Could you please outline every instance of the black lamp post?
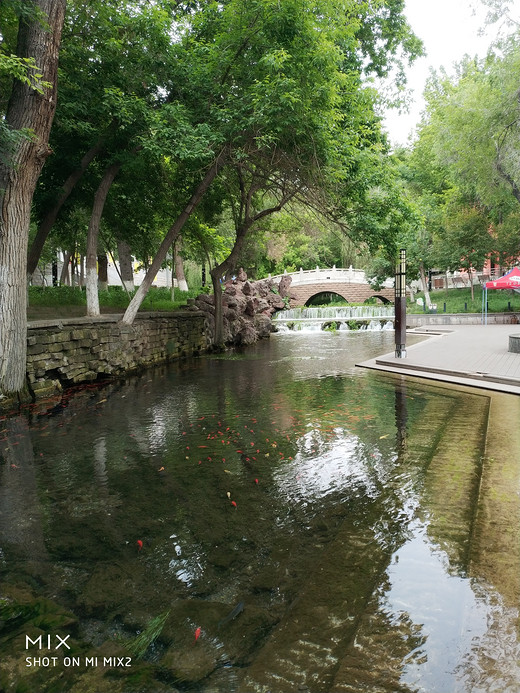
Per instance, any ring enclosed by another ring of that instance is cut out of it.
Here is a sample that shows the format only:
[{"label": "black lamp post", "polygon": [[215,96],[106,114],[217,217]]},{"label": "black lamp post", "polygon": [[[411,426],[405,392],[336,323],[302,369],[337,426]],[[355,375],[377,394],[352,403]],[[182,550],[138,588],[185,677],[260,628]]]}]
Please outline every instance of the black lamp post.
[{"label": "black lamp post", "polygon": [[395,282],[395,319],[394,323],[395,331],[395,358],[406,358],[406,263],[406,249],[400,249],[399,254],[399,263],[396,269]]}]

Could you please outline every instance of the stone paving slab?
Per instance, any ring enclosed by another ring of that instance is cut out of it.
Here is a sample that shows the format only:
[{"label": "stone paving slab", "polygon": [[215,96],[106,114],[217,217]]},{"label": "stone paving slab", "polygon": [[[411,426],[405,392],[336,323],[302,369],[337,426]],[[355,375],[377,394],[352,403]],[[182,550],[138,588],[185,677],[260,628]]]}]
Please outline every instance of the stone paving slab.
[{"label": "stone paving slab", "polygon": [[396,358],[393,352],[359,364],[359,366],[476,387],[520,395],[520,354],[509,352],[509,335],[520,334],[520,327],[516,325],[467,325],[463,326],[443,325],[416,329],[409,334],[424,334],[427,339],[408,348],[406,358]]}]

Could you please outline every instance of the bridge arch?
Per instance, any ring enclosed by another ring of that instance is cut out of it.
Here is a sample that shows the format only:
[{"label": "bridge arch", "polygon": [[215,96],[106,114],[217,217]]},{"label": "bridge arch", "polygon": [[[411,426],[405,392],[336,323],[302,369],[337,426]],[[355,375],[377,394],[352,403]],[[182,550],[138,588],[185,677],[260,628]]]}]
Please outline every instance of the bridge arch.
[{"label": "bridge arch", "polygon": [[348,284],[316,283],[318,284],[290,285],[289,289],[290,303],[290,307],[294,307],[307,305],[309,300],[313,297],[322,293],[332,294],[336,294],[349,303],[361,303],[370,298],[375,297],[385,303],[394,303],[394,288],[387,288],[376,291],[368,284]]},{"label": "bridge arch", "polygon": [[[315,293],[308,298],[305,303],[306,307],[316,304],[316,303],[325,304],[332,301],[329,299],[336,300],[340,300],[342,299],[348,303],[352,302],[348,296],[349,292],[345,291],[341,292],[338,291],[322,290]],[[371,299],[375,298],[381,303],[385,305],[391,304],[392,302],[388,297],[374,292],[372,295],[365,298],[363,302],[365,303]],[[362,302],[356,299],[356,303]],[[320,303],[320,298],[324,299]],[[332,297],[338,297],[335,299]]]},{"label": "bridge arch", "polygon": [[305,306],[310,306],[312,302],[316,299],[323,298],[324,303],[329,302],[324,300],[330,297],[337,297],[337,301],[342,299],[349,302],[348,298],[344,295],[336,291],[324,290],[315,293],[308,298],[305,303]]},{"label": "bridge arch", "polygon": [[[385,305],[391,304],[393,301],[389,299],[389,298],[383,295],[379,294],[375,294],[369,298],[375,298]],[[395,297],[393,297],[394,299],[395,301]],[[367,299],[366,298],[365,303]]]},{"label": "bridge arch", "polygon": [[299,272],[287,273],[270,278],[275,281],[290,280],[284,287],[290,298],[290,307],[305,306],[312,297],[321,293],[336,294],[349,303],[363,303],[370,298],[375,298],[384,303],[393,303],[395,299],[395,294],[393,286],[394,282],[393,278],[389,278],[380,289],[374,290],[367,281],[365,272],[359,269],[349,268],[337,268],[335,266],[329,269],[321,269],[317,266],[315,270],[300,270]]}]

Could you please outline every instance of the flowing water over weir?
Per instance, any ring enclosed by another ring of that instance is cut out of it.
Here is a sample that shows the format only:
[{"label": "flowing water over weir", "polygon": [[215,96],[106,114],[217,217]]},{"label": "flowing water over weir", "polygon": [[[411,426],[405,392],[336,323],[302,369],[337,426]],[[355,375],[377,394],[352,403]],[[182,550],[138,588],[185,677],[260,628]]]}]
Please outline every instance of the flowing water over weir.
[{"label": "flowing water over weir", "polygon": [[279,311],[272,320],[277,332],[314,332],[324,330],[363,330],[378,331],[384,329],[388,330],[393,329],[394,306],[380,306],[317,307],[297,308]]},{"label": "flowing water over weir", "polygon": [[461,389],[354,368],[356,363],[393,349],[392,332],[339,332],[305,335],[279,334],[246,350],[181,362],[116,383],[79,389],[63,398],[0,421],[0,690],[45,693],[296,693],[463,693],[514,692],[520,690],[519,604],[520,600],[519,397]]}]

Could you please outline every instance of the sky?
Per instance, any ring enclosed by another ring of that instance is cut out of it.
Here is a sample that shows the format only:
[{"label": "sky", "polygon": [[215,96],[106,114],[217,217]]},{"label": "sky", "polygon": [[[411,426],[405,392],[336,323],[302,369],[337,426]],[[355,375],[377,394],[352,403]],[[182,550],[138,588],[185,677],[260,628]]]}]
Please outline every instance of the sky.
[{"label": "sky", "polygon": [[[417,59],[411,68],[407,70],[408,85],[413,91],[413,100],[409,113],[400,114],[395,110],[387,111],[384,124],[393,144],[406,144],[409,136],[420,119],[424,104],[422,93],[431,67],[437,69],[443,65],[451,75],[454,62],[460,61],[465,54],[484,56],[496,33],[496,27],[485,27],[485,20],[487,9],[477,0],[406,0],[405,13],[414,32],[423,41],[427,55],[423,58]],[[513,5],[520,7],[520,0],[514,0]],[[480,30],[484,30],[484,36],[479,36]]]}]

